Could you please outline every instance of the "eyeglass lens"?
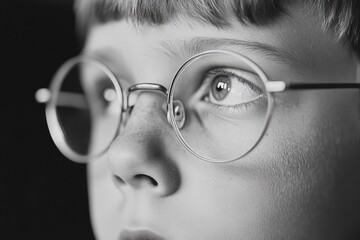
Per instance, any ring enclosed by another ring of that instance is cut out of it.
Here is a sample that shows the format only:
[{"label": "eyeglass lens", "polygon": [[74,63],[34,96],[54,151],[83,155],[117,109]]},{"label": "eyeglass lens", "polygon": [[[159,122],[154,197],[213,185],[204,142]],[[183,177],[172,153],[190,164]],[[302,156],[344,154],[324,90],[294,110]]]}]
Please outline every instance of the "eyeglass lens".
[{"label": "eyeglass lens", "polygon": [[72,151],[80,155],[96,155],[105,150],[111,143],[114,138],[120,123],[122,99],[118,97],[113,83],[108,75],[96,64],[87,61],[76,63],[65,75],[61,85],[56,103],[56,114],[66,142]]},{"label": "eyeglass lens", "polygon": [[265,83],[251,64],[250,64],[242,58],[235,55],[218,52],[214,52],[197,57],[185,65],[175,81],[174,92],[174,99],[178,99],[184,104],[186,111],[186,120],[185,127],[179,129],[180,134],[188,146],[198,154],[213,161],[218,162],[227,161],[238,158],[246,153],[253,148],[261,137],[265,128],[268,114],[268,95],[265,89]]},{"label": "eyeglass lens", "polygon": [[[179,121],[175,121],[175,130],[181,141],[197,154],[213,161],[220,162],[235,159],[245,154],[255,146],[262,136],[268,120],[269,96],[265,89],[265,84],[258,72],[247,60],[232,54],[215,52],[207,54],[200,55],[187,62],[179,71],[170,90],[170,97],[176,104],[179,100],[184,107],[185,118],[179,127]],[[56,104],[56,112],[67,143],[73,151],[81,155],[95,155],[105,150],[118,133],[121,116],[122,98],[118,96],[113,83],[104,71],[95,65],[87,62],[79,62],[65,75]]]}]

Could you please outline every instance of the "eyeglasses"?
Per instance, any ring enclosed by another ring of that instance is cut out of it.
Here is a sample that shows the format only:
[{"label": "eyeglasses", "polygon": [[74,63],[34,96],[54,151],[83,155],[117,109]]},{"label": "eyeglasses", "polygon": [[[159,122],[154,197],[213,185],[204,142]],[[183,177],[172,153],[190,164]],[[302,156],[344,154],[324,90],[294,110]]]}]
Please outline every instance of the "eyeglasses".
[{"label": "eyeglasses", "polygon": [[159,105],[159,112],[166,114],[167,121],[172,127],[177,138],[188,151],[200,159],[209,162],[230,162],[241,158],[253,150],[261,140],[269,124],[274,104],[274,93],[289,90],[313,89],[360,88],[360,83],[286,83],[282,81],[269,81],[266,75],[256,64],[246,57],[234,52],[223,50],[211,50],[196,55],[187,60],[178,70],[168,88],[158,84],[150,83],[143,83],[130,86],[129,82],[117,78],[113,72],[101,61],[93,57],[84,55],[73,58],[64,63],[54,76],[49,89],[41,89],[37,91],[36,95],[39,102],[46,102],[46,119],[52,138],[59,149],[65,156],[74,161],[85,163],[105,153],[115,138],[119,135],[126,124],[137,101],[143,95],[158,92],[165,96],[163,103]]}]

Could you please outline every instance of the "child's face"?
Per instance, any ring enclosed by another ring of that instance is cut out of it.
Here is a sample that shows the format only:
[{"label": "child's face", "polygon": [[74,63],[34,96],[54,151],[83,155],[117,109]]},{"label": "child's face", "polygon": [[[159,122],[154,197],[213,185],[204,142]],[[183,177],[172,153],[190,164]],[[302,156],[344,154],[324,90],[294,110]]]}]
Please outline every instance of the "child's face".
[{"label": "child's face", "polygon": [[[180,144],[158,103],[165,100],[156,94],[141,94],[125,127],[111,146],[107,154],[88,165],[88,175],[91,217],[96,236],[100,239],[131,239],[119,237],[123,231],[149,230],[171,240],[214,239],[342,239],[359,213],[358,201],[359,197],[360,141],[359,93],[355,90],[325,90],[289,91],[275,94],[275,104],[272,119],[265,135],[257,147],[249,154],[235,162],[218,164],[204,162],[191,154]],[[288,82],[356,82],[356,60],[346,49],[337,43],[331,34],[324,34],[318,21],[299,6],[292,6],[288,15],[265,27],[245,26],[235,22],[231,28],[223,30],[193,21],[153,27],[142,26],[140,30],[125,21],[112,22],[92,27],[84,51],[101,59],[113,70],[119,79],[125,79],[129,84],[144,83],[156,83],[168,87],[177,68],[190,57],[182,48],[176,60],[163,53],[164,42],[189,41],[194,38],[224,38],[265,43],[287,53],[294,60],[288,64],[264,55],[260,52],[246,49],[240,53],[253,60],[270,78]],[[219,39],[218,49],[224,49]],[[234,50],[227,46],[226,50]]]}]

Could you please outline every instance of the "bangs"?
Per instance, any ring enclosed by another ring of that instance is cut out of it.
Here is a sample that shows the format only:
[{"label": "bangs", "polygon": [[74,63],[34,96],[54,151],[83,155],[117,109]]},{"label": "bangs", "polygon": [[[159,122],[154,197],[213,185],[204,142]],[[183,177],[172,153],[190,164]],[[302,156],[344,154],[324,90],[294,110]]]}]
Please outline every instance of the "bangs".
[{"label": "bangs", "polygon": [[108,21],[125,19],[130,21],[137,25],[147,24],[148,25],[160,25],[171,21],[175,21],[184,16],[206,24],[210,24],[219,28],[223,28],[229,25],[234,19],[245,24],[265,24],[270,20],[280,15],[284,11],[279,0],[189,0],[101,0],[80,0],[78,5],[88,5],[87,8],[93,13],[85,13],[82,9],[82,14],[88,22],[88,16],[93,16],[98,22],[103,23]]},{"label": "bangs", "polygon": [[[282,15],[286,13],[286,7],[291,4],[298,1],[292,0],[288,1],[278,0],[75,0],[75,8],[78,32],[81,40],[85,37],[89,27],[93,24],[125,19],[138,26],[141,25],[156,26],[170,22],[175,22],[188,19],[192,19],[199,23],[210,24],[218,28],[225,28],[235,21],[241,22],[246,25],[264,25],[269,24]],[[360,58],[360,1],[356,0],[304,0],[303,2],[318,15],[323,21],[324,31],[332,30],[337,35],[338,40],[351,47]]]}]

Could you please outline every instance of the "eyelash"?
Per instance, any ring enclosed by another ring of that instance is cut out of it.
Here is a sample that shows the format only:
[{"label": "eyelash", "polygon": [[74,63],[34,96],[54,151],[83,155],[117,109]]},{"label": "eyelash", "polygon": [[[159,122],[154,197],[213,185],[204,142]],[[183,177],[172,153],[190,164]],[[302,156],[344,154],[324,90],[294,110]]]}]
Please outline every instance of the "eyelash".
[{"label": "eyelash", "polygon": [[[243,81],[239,81],[242,83],[248,87],[249,87],[253,90],[256,90],[254,84],[250,83],[245,79],[241,77],[240,77],[233,71],[239,71],[235,69],[224,70],[223,68],[218,68],[210,70],[208,74],[215,74],[220,75],[222,74],[228,76],[232,78],[240,79]],[[214,80],[214,77],[210,80],[209,80],[210,82],[213,78]]]},{"label": "eyelash", "polygon": [[209,104],[213,105],[211,107],[217,111],[232,113],[238,113],[240,111],[246,111],[251,105],[255,104],[253,100],[252,102],[243,103],[232,106],[221,105],[212,103]]},{"label": "eyelash", "polygon": [[[229,68],[229,70],[225,70],[224,68],[217,68],[207,71],[206,75],[216,75],[213,77],[208,77],[205,81],[207,85],[206,95],[203,98],[204,101],[208,103],[213,110],[219,112],[225,112],[229,114],[233,113],[237,113],[240,111],[245,111],[254,104],[260,99],[264,97],[266,97],[261,90],[261,89],[254,84],[249,82],[249,81],[244,78],[240,77],[235,73],[232,71],[237,71],[239,70]],[[229,106],[212,103],[209,100],[210,88],[212,81],[216,76],[222,74],[223,74],[232,78],[239,79],[237,80],[259,94],[259,96],[256,100],[249,102],[241,103],[233,106]]]}]

